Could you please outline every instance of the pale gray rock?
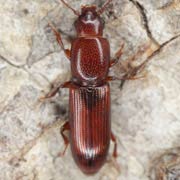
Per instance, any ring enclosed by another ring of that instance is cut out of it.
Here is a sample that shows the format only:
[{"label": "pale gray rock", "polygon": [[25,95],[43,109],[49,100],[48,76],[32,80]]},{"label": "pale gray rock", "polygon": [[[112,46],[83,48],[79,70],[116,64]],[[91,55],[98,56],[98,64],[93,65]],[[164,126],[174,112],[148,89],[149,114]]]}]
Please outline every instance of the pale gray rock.
[{"label": "pale gray rock", "polygon": [[[126,81],[121,89],[120,86],[121,82],[111,82],[112,102],[112,129],[118,140],[118,157],[116,162],[111,156],[113,145],[111,146],[108,161],[100,171],[95,176],[86,176],[78,169],[73,160],[69,148],[63,158],[57,155],[64,149],[64,143],[58,131],[68,116],[68,89],[63,89],[53,98],[42,103],[38,99],[48,92],[53,84],[67,81],[70,77],[70,63],[65,56],[62,50],[58,45],[52,32],[48,26],[48,22],[53,23],[61,32],[66,47],[70,47],[69,41],[76,36],[73,24],[75,17],[73,13],[58,1],[46,1],[0,0],[0,90],[0,180],[77,180],[81,179],[96,180],[178,180],[180,176],[180,118],[179,114],[180,110],[180,20],[180,0],[173,0],[156,1],[152,0],[114,0],[103,15],[106,22],[104,36],[110,40],[112,57],[124,42],[124,52],[120,62],[110,72],[118,77],[131,72],[122,68],[122,64],[126,66],[129,58],[135,55],[136,59],[131,66],[135,66],[148,59],[146,66],[136,76],[145,76],[139,79]],[[94,4],[100,7],[105,1],[86,0],[78,1],[66,0],[76,9],[80,9],[80,4]]]}]

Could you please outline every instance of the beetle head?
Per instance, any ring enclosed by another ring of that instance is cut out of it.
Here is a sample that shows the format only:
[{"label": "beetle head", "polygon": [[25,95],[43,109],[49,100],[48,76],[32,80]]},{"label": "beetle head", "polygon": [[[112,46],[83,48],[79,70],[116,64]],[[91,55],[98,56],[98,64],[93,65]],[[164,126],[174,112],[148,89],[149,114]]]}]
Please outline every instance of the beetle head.
[{"label": "beetle head", "polygon": [[104,22],[103,20],[98,13],[96,9],[96,6],[82,6],[81,10],[81,14],[75,22],[75,26],[78,36],[89,36],[87,35],[94,36],[92,35],[97,36],[102,35],[104,26]]},{"label": "beetle head", "polygon": [[60,1],[63,3],[74,12],[74,14],[78,16],[78,18],[75,22],[75,26],[77,33],[78,36],[101,36],[103,32],[104,25],[104,21],[103,20],[100,16],[105,10],[109,4],[110,2],[111,4],[112,0],[107,0],[105,4],[99,9],[97,10],[96,6],[82,6],[81,9],[81,13],[80,13],[70,6],[66,1],[62,0]]}]

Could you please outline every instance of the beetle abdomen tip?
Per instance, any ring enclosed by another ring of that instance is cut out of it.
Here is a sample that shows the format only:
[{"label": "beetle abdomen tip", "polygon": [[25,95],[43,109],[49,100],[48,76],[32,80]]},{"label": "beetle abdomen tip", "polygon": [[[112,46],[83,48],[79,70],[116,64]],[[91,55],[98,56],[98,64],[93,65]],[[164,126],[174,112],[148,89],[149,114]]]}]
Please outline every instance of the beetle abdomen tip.
[{"label": "beetle abdomen tip", "polygon": [[103,165],[106,159],[108,151],[108,148],[106,151],[102,152],[100,152],[92,154],[87,154],[89,153],[83,154],[84,153],[80,154],[74,154],[74,157],[77,164],[82,171],[86,174],[94,174],[98,172],[99,170]]}]

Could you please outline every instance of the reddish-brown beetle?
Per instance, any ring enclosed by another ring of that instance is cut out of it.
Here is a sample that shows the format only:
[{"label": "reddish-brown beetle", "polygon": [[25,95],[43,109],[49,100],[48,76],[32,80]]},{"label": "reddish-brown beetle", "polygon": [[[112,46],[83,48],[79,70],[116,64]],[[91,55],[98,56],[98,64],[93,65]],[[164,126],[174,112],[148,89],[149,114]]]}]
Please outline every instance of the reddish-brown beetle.
[{"label": "reddish-brown beetle", "polygon": [[97,10],[96,6],[83,6],[80,13],[71,7],[63,0],[60,0],[78,16],[75,22],[75,26],[77,33],[77,38],[72,43],[71,50],[65,49],[59,33],[52,25],[50,25],[56,36],[58,42],[71,62],[72,80],[52,89],[44,98],[49,98],[53,96],[58,92],[59,88],[70,88],[69,103],[69,121],[65,123],[61,130],[61,133],[66,146],[63,155],[68,145],[69,141],[63,132],[66,130],[70,130],[70,141],[72,153],[75,161],[83,172],[89,174],[94,174],[101,168],[105,161],[109,150],[110,138],[115,143],[114,148],[113,157],[117,156],[116,148],[117,144],[114,136],[111,131],[110,112],[110,90],[108,81],[112,80],[117,78],[108,76],[109,68],[117,63],[122,53],[122,46],[118,51],[114,59],[110,60],[110,48],[107,39],[103,38],[103,34],[104,22],[100,16],[112,0],[108,0],[101,9]]}]

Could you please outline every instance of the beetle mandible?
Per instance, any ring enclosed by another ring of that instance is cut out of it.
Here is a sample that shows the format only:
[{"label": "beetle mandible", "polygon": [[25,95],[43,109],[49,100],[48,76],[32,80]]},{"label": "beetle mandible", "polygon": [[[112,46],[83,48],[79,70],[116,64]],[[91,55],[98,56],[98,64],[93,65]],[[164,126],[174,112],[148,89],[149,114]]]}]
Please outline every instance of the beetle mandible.
[{"label": "beetle mandible", "polygon": [[[63,50],[67,58],[70,59],[72,76],[71,80],[60,85],[52,89],[43,99],[49,98],[55,95],[60,88],[69,88],[69,120],[61,127],[61,134],[65,144],[65,148],[62,154],[64,154],[70,140],[71,149],[73,157],[76,163],[83,172],[87,174],[95,174],[102,166],[105,163],[109,148],[110,138],[114,143],[113,157],[117,157],[117,143],[115,137],[111,131],[110,108],[110,88],[108,82],[117,78],[108,76],[109,69],[118,62],[122,53],[123,45],[120,48],[116,54],[115,58],[110,59],[110,48],[108,40],[103,37],[104,22],[101,15],[112,0],[108,0],[100,9],[93,5],[90,6],[86,5],[81,7],[81,13],[72,8],[68,3],[63,0],[61,2],[71,9],[78,18],[74,23],[77,34],[76,38],[71,45],[71,50],[65,48],[62,41],[60,33],[56,30],[52,24],[49,24],[54,33],[59,44]],[[69,140],[64,133],[65,130],[69,130],[70,133]]]}]

